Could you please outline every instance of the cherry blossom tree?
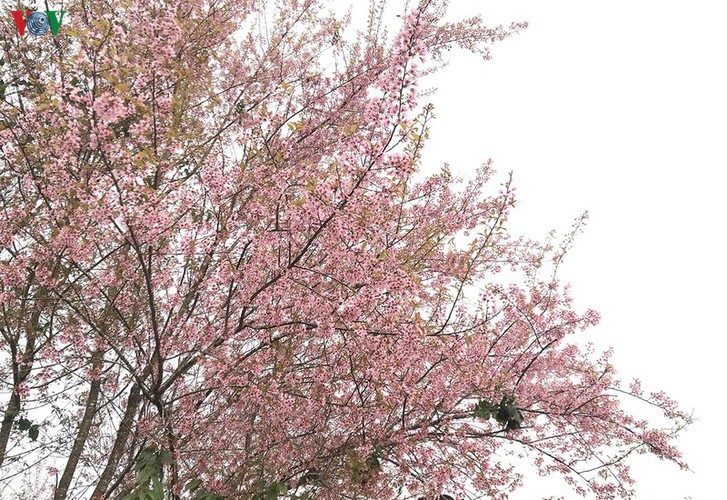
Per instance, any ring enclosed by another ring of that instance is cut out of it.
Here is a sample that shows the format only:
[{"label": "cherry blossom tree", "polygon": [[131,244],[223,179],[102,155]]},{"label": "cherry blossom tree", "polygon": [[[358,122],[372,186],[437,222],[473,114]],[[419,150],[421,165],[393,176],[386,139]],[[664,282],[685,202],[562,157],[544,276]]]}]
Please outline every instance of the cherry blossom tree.
[{"label": "cherry blossom tree", "polygon": [[[505,498],[523,482],[520,457],[529,457],[538,474],[559,473],[578,492],[604,498],[628,496],[633,483],[625,457],[639,451],[686,466],[670,441],[690,420],[667,396],[619,381],[606,353],[596,353],[575,334],[599,321],[595,311],[578,312],[554,272],[585,218],[579,219],[562,246],[510,236],[505,226],[515,200],[510,178],[495,175],[490,161],[463,181],[446,169],[427,177],[419,172],[433,111],[417,91],[421,77],[439,68],[448,49],[461,48],[489,57],[488,47],[526,26],[486,27],[479,18],[447,23],[442,1],[428,0],[402,7],[398,18],[378,2],[371,5],[367,22],[360,30],[316,0],[242,0],[71,1],[58,36],[19,36],[11,22],[3,25],[0,67],[0,392],[3,415],[0,430],[0,490],[3,496],[69,498],[318,498]],[[624,398],[659,411],[657,424],[625,409]]]}]

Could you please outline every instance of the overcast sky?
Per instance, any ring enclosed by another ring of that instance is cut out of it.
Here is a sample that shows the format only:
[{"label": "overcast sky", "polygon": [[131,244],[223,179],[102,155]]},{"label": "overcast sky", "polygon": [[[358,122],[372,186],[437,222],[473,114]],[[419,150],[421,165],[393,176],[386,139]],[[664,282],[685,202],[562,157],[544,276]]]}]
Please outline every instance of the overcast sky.
[{"label": "overcast sky", "polygon": [[[641,377],[645,390],[665,390],[700,420],[677,441],[695,473],[688,473],[650,456],[632,461],[637,484],[637,499],[727,499],[723,484],[727,450],[724,392],[727,349],[725,234],[727,162],[727,4],[717,0],[662,1],[505,0],[473,2],[454,0],[450,10],[453,18],[479,12],[493,24],[529,20],[528,30],[495,46],[489,63],[461,53],[452,53],[452,63],[436,79],[438,93],[429,98],[437,106],[432,138],[424,157],[429,167],[446,162],[465,175],[489,157],[501,175],[513,170],[519,202],[509,228],[514,232],[542,238],[550,229],[567,230],[575,217],[587,209],[591,217],[560,273],[563,280],[571,283],[576,304],[602,312],[602,323],[587,334],[597,345],[615,347],[614,363],[624,378]],[[529,499],[561,494],[576,497],[566,486],[531,482],[531,486],[512,498]]]}]

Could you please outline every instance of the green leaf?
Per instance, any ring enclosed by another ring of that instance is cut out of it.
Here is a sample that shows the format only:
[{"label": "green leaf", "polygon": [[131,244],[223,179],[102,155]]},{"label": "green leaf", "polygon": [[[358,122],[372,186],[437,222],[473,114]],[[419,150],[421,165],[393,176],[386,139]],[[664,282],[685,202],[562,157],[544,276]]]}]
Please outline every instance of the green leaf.
[{"label": "green leaf", "polygon": [[521,428],[524,421],[524,418],[521,413],[518,409],[514,409],[514,414],[508,421],[506,428],[506,430],[512,430]]},{"label": "green leaf", "polygon": [[160,481],[158,477],[155,475],[151,477],[152,484],[152,488],[149,492],[152,500],[164,500],[164,493],[163,486]]},{"label": "green leaf", "polygon": [[156,450],[150,446],[141,451],[137,459],[136,465],[137,471],[139,471],[155,464],[156,460]]},{"label": "green leaf", "polygon": [[202,482],[198,479],[193,479],[187,483],[185,487],[185,490],[190,492],[194,492],[195,491],[201,486]]},{"label": "green leaf", "polygon": [[496,415],[496,420],[502,424],[506,424],[511,417],[515,410],[513,403],[514,402],[512,398],[506,395],[502,399],[500,403],[499,408]]},{"label": "green leaf", "polygon": [[20,431],[26,431],[31,428],[32,424],[33,423],[29,420],[25,418],[20,418],[17,424]]},{"label": "green leaf", "polygon": [[369,471],[374,471],[380,469],[380,463],[379,458],[375,455],[377,454],[372,454],[367,458],[365,463]]},{"label": "green leaf", "polygon": [[133,491],[129,493],[122,498],[122,500],[144,500],[146,496],[146,494],[145,493],[141,493],[136,490],[133,490]]},{"label": "green leaf", "polygon": [[156,463],[161,465],[174,463],[174,460],[172,454],[168,451],[164,449],[162,449],[159,453],[157,457]]},{"label": "green leaf", "polygon": [[495,417],[497,421],[505,426],[505,430],[513,430],[521,428],[524,421],[524,418],[522,414],[516,406],[514,398],[508,395],[504,395],[496,411]]},{"label": "green leaf", "polygon": [[475,416],[486,420],[492,418],[493,414],[497,409],[497,407],[488,401],[482,400],[475,406],[474,415]]},{"label": "green leaf", "polygon": [[28,434],[31,440],[36,441],[39,436],[39,430],[38,425],[33,424],[30,428],[29,427]]},{"label": "green leaf", "polygon": [[155,469],[151,467],[146,467],[138,472],[136,481],[138,485],[143,485],[147,484],[156,473]]}]

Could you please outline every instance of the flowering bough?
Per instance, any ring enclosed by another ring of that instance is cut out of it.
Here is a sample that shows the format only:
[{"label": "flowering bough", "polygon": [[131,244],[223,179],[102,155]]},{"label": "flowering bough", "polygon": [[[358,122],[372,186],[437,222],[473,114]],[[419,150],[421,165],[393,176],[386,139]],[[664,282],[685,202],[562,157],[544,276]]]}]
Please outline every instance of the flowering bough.
[{"label": "flowering bough", "polygon": [[[390,39],[383,28],[384,5],[372,5],[367,29],[351,39],[346,23],[313,0],[281,0],[274,12],[258,1],[104,2],[71,2],[62,34],[41,43],[4,32],[0,86],[0,322],[4,411],[0,434],[1,491],[79,498],[448,498],[484,494],[503,499],[522,483],[509,456],[530,455],[540,473],[560,472],[578,491],[608,498],[628,495],[632,482],[624,458],[634,451],[647,452],[686,467],[669,441],[690,420],[666,396],[619,385],[607,354],[597,355],[572,340],[575,333],[597,322],[596,312],[575,313],[567,292],[553,279],[539,279],[549,258],[559,262],[566,249],[510,237],[504,228],[515,198],[509,181],[489,193],[493,171],[488,162],[463,186],[447,169],[427,178],[418,173],[433,108],[418,102],[417,83],[451,47],[460,46],[488,57],[487,47],[525,26],[486,28],[479,19],[445,23],[441,2],[426,0],[400,18],[401,29]],[[621,409],[625,393],[661,410],[667,425],[659,429]],[[508,286],[498,275],[503,268],[520,274],[523,284]]]}]

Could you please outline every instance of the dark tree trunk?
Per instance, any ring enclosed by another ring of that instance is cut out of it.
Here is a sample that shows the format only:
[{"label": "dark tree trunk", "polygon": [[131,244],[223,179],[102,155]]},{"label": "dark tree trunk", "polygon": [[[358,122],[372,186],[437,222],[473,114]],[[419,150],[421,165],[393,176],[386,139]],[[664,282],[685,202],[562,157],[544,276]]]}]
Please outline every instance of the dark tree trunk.
[{"label": "dark tree trunk", "polygon": [[[3,416],[2,424],[0,428],[0,469],[3,464],[10,436],[14,422],[20,411],[21,407],[20,387],[27,379],[31,372],[35,356],[36,337],[39,331],[40,309],[36,306],[25,328],[26,340],[22,360],[18,361],[19,336],[12,338],[5,337],[10,347],[13,378],[13,391]],[[45,288],[41,288],[38,296],[45,296]]]},{"label": "dark tree trunk", "polygon": [[115,472],[117,471],[119,461],[125,450],[130,435],[132,431],[134,422],[141,400],[141,392],[139,387],[136,383],[132,385],[128,398],[126,409],[120,423],[114,444],[103,472],[95,487],[91,499],[96,500],[104,497]]},{"label": "dark tree trunk", "polygon": [[13,392],[7,407],[5,410],[1,428],[0,429],[0,467],[2,467],[4,460],[7,447],[14,422],[20,410],[20,397],[17,392],[17,385],[14,384]]},{"label": "dark tree trunk", "polygon": [[[97,376],[92,380],[85,407],[83,416],[77,432],[76,437],[65,468],[54,495],[54,500],[65,500],[89,434],[94,417],[96,415],[98,399],[102,383],[100,375],[97,372]],[[103,362],[103,351],[96,351],[92,354],[91,361],[92,366],[95,371],[100,372]]]}]

